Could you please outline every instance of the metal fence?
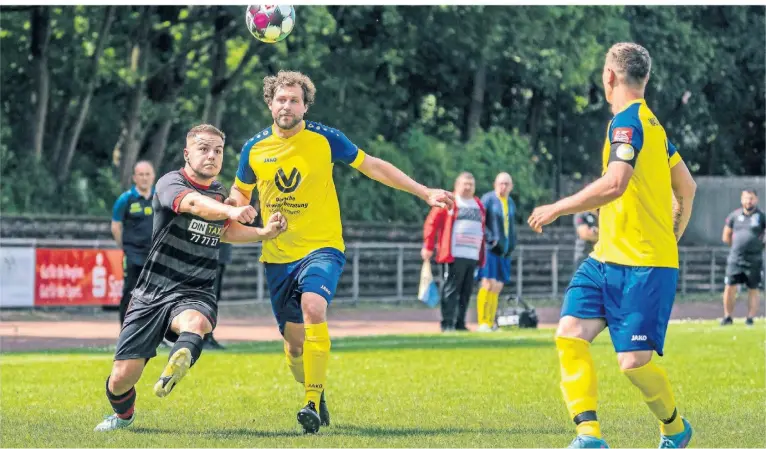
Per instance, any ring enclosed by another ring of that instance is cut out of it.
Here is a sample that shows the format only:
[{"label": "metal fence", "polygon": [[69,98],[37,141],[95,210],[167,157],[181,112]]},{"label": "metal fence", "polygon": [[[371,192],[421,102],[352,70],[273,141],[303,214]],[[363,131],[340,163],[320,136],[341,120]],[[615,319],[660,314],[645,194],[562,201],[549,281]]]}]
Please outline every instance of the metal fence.
[{"label": "metal fence", "polygon": [[[347,262],[336,291],[336,301],[345,302],[414,300],[417,294],[421,265],[420,244],[414,243],[354,242],[348,244],[346,250]],[[513,275],[510,282],[506,287],[506,292],[525,298],[560,298],[575,270],[573,245],[520,245],[514,252],[512,258]],[[232,263],[226,266],[223,283],[223,301],[265,302],[269,300],[263,265],[259,261],[261,244],[234,245]],[[678,292],[682,294],[714,293],[722,289],[728,248],[722,247],[683,247],[679,248],[680,264]],[[116,248],[112,240],[66,240],[0,239],[0,246],[16,246],[62,248],[70,247],[87,248]],[[434,276],[438,278],[442,268],[436,265]]]}]

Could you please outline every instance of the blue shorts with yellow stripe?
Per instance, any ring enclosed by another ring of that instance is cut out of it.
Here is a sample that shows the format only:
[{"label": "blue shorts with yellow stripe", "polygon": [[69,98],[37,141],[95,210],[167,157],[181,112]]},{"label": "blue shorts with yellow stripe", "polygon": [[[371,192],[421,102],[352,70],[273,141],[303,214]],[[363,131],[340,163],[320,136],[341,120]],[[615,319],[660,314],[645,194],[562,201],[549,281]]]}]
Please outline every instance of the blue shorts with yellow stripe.
[{"label": "blue shorts with yellow stripe", "polygon": [[301,305],[301,294],[306,293],[314,293],[323,297],[330,304],[335,294],[338,282],[343,270],[346,261],[344,253],[334,248],[321,248],[310,253],[303,258],[292,262],[279,264],[273,263],[264,263],[266,279],[270,293],[272,309],[279,327],[280,333],[284,334],[284,327],[286,322],[303,323],[303,315]]},{"label": "blue shorts with yellow stripe", "polygon": [[662,357],[666,332],[675,297],[679,269],[659,267],[633,267],[601,262],[589,257],[581,263],[567,288],[560,316],[571,316],[584,319],[602,318],[606,321],[615,351],[622,352],[654,350]]}]

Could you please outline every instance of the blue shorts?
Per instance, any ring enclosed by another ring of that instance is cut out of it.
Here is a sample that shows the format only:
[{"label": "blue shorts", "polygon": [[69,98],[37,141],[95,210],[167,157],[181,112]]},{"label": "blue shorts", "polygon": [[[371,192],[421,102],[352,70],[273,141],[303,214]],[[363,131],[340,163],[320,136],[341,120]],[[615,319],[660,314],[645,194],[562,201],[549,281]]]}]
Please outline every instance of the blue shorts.
[{"label": "blue shorts", "polygon": [[333,248],[321,248],[310,253],[305,257],[296,261],[282,264],[264,263],[266,279],[270,293],[272,309],[281,333],[284,334],[284,327],[286,322],[303,323],[303,315],[301,305],[301,294],[306,293],[315,293],[325,298],[329,306],[336,291],[337,285],[345,264],[345,254],[338,250]]},{"label": "blue shorts", "polygon": [[653,350],[662,357],[667,327],[675,297],[679,269],[659,267],[632,267],[601,262],[589,257],[583,261],[574,275],[566,291],[561,316],[571,316],[584,319],[603,318],[607,324],[615,351],[622,352]]},{"label": "blue shorts", "polygon": [[511,268],[511,262],[510,258],[505,258],[497,255],[487,250],[486,253],[486,258],[485,265],[479,269],[477,277],[479,279],[492,279],[504,283],[510,282]]}]

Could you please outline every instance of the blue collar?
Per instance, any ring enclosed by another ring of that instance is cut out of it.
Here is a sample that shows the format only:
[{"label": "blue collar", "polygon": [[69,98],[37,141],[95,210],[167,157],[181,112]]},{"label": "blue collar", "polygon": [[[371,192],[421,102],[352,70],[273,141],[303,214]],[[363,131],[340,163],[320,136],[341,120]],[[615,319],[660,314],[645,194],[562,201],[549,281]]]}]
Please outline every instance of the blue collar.
[{"label": "blue collar", "polygon": [[[136,186],[134,184],[129,191],[131,196],[136,197],[142,197],[142,196],[137,190]],[[154,195],[155,193],[155,188],[153,185],[150,196],[150,200]]]}]

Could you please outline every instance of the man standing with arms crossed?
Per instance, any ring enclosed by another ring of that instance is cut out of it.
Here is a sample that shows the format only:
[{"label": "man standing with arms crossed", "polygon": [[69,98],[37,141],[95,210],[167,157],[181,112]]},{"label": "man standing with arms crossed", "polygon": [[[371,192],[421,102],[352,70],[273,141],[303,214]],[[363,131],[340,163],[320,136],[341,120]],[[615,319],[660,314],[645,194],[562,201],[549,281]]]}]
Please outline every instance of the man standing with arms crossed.
[{"label": "man standing with arms crossed", "polygon": [[741,195],[741,202],[742,208],[736,210],[727,217],[722,236],[723,242],[731,247],[727,260],[725,279],[725,287],[723,297],[725,315],[720,325],[729,325],[733,323],[732,317],[737,295],[737,285],[743,284],[747,287],[749,294],[749,304],[746,325],[752,326],[758,311],[760,298],[758,290],[762,281],[764,238],[764,232],[766,228],[766,215],[758,207],[758,198],[755,190],[748,189],[743,191]]},{"label": "man standing with arms crossed", "polygon": [[599,240],[592,255],[581,264],[566,291],[555,341],[560,361],[561,381],[560,386],[571,418],[577,426],[577,435],[569,448],[608,448],[602,437],[597,414],[597,391],[595,367],[590,354],[590,342],[608,326],[621,371],[638,389],[660,425],[660,448],[686,448],[693,434],[690,424],[679,415],[667,373],[652,361],[654,351],[662,357],[665,336],[677,286],[678,270],[678,243],[689,221],[696,185],[675,147],[669,143],[664,129],[646,104],[644,94],[651,68],[651,59],[647,50],[634,43],[618,43],[608,50],[602,74],[605,96],[614,116],[609,125],[602,153],[602,177],[575,194],[553,204],[535,208],[527,222],[537,232],[560,216],[599,208]]},{"label": "man standing with arms crossed", "polygon": [[114,204],[111,225],[111,232],[117,244],[124,252],[123,264],[124,272],[124,280],[122,296],[119,307],[119,321],[122,326],[130,300],[132,291],[135,286],[151,246],[153,215],[152,199],[154,192],[153,186],[155,179],[154,167],[147,161],[140,161],[135,164],[133,178],[134,186],[120,195]]}]

